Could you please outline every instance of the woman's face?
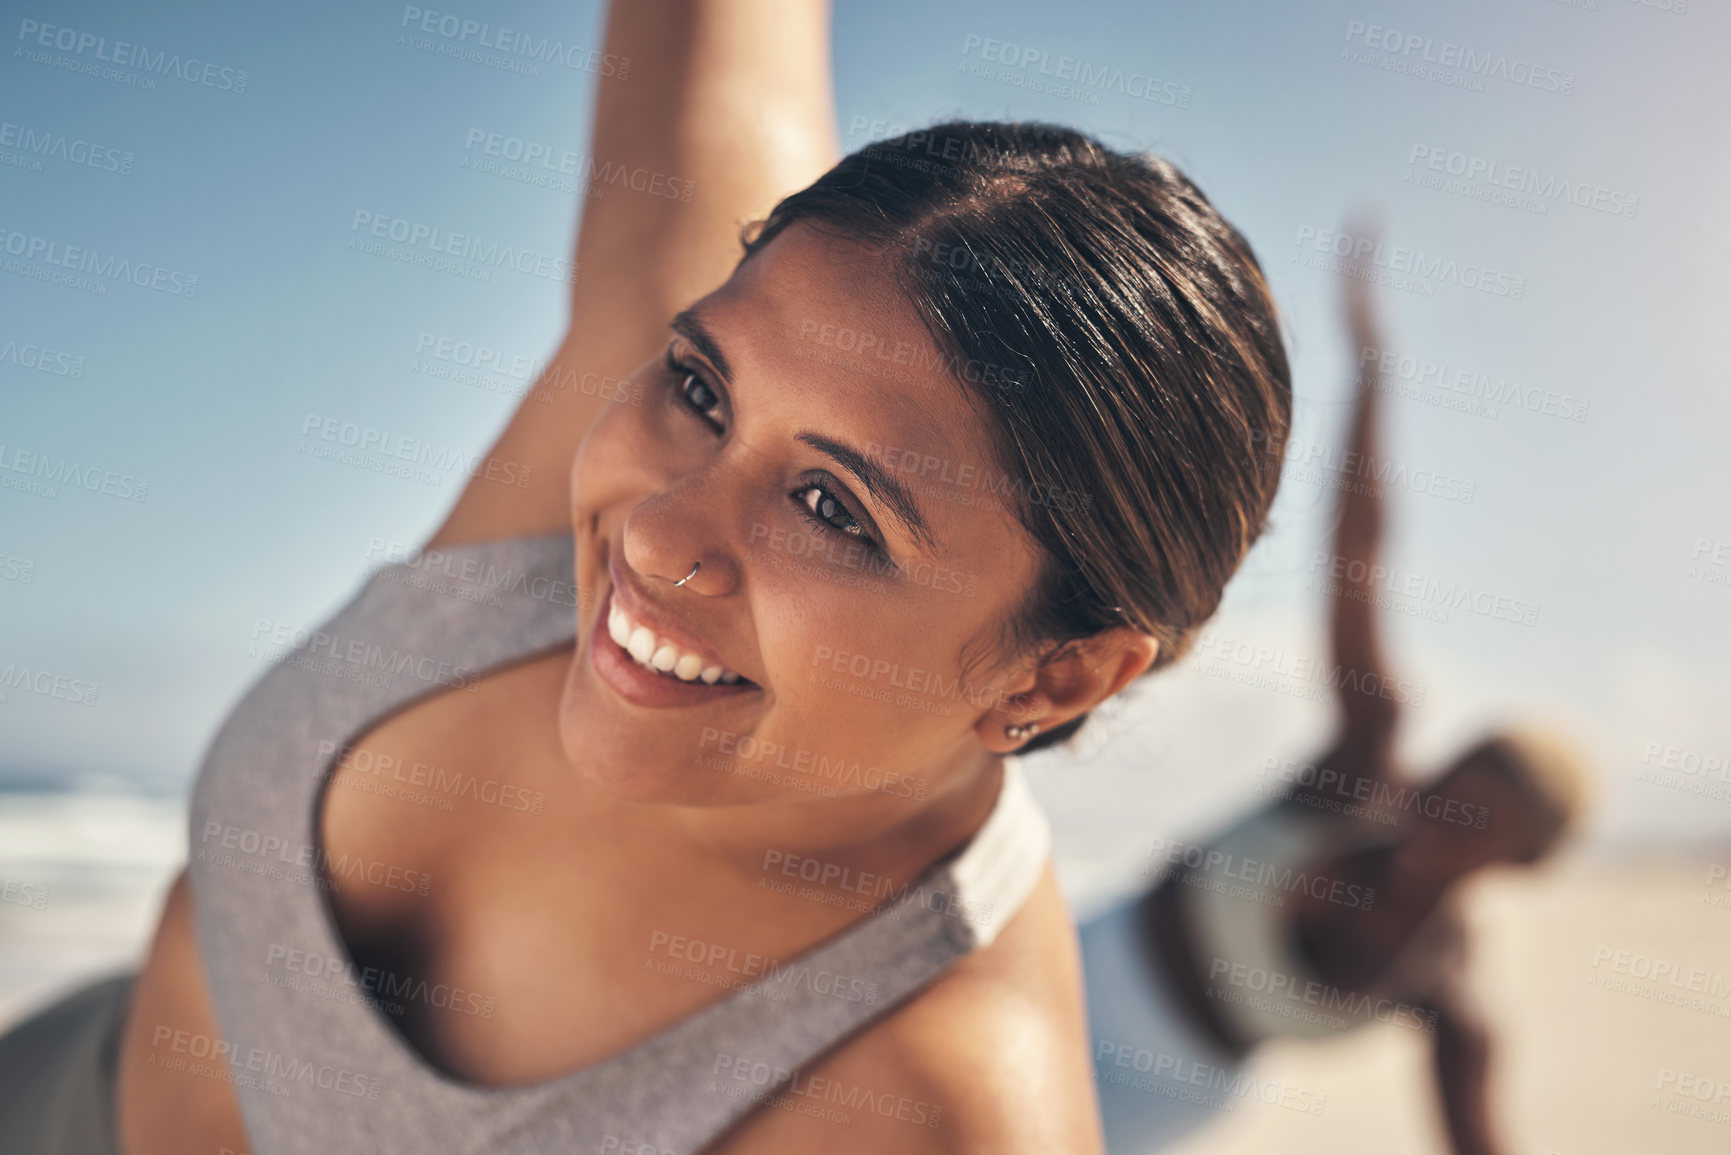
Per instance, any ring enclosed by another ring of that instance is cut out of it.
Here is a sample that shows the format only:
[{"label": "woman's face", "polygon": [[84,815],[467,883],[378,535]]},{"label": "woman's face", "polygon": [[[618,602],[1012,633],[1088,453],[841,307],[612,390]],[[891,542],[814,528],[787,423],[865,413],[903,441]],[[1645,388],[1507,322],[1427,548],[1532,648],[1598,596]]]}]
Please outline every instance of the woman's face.
[{"label": "woman's face", "polygon": [[1032,662],[1003,656],[999,631],[1036,580],[1037,553],[996,486],[1003,481],[980,415],[878,257],[795,224],[675,321],[666,354],[638,370],[642,405],[612,405],[590,431],[572,465],[573,523],[580,602],[577,647],[561,702],[560,731],[566,756],[590,780],[635,800],[709,805],[879,794],[912,804],[957,783],[990,756],[981,739],[1024,715],[1015,694],[1033,687]]}]

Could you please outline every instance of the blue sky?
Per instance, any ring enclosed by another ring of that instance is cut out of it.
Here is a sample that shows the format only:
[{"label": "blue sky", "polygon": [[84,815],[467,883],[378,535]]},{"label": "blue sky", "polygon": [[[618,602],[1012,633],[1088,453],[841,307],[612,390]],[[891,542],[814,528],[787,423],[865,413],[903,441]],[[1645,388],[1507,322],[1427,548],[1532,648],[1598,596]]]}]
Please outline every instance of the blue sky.
[{"label": "blue sky", "polygon": [[[1731,586],[1725,438],[1731,409],[1727,269],[1731,84],[1719,58],[1731,15],[1705,4],[1678,13],[1634,0],[1483,0],[1473,3],[886,3],[840,5],[835,64],[844,146],[947,116],[1057,119],[1177,161],[1248,236],[1269,272],[1289,328],[1299,405],[1295,443],[1322,461],[1340,444],[1355,353],[1341,336],[1330,246],[1354,210],[1382,221],[1385,261],[1410,271],[1379,294],[1404,395],[1384,406],[1390,458],[1456,497],[1398,487],[1390,508],[1389,564],[1424,588],[1453,585],[1538,609],[1530,625],[1471,611],[1387,615],[1396,660],[1429,690],[1405,737],[1414,761],[1434,760],[1491,720],[1530,713],[1576,729],[1597,759],[1605,838],[1668,842],[1731,830],[1731,803],[1640,778],[1644,760],[1731,755]],[[486,133],[584,155],[592,76],[553,62],[532,75],[429,50],[454,45],[393,5],[206,6],[23,3],[8,16],[0,73],[0,479],[0,664],[59,676],[60,696],[13,687],[0,702],[0,782],[73,781],[183,792],[220,718],[263,667],[251,649],[259,620],[309,626],[344,601],[387,543],[415,544],[440,520],[464,476],[390,477],[302,453],[306,425],[331,418],[469,453],[484,450],[514,405],[511,376],[437,377],[441,340],[542,359],[561,336],[565,286],[555,278],[495,268],[486,282],[358,252],[357,214],[402,218],[557,259],[571,249],[578,198],[478,168]],[[1238,686],[1191,663],[1116,712],[1079,758],[1040,769],[1061,832],[1129,838],[1104,803],[1130,792],[1179,828],[1241,803],[1268,749],[1301,756],[1326,734],[1328,710],[1293,694]],[[1217,659],[1235,639],[1315,654],[1321,639],[1314,565],[1329,503],[1321,485],[1296,468],[1284,483],[1274,530],[1247,563],[1214,627]],[[600,6],[523,1],[436,10],[598,48]],[[150,271],[138,280],[45,281],[70,245]],[[23,453],[76,462],[93,490],[33,483]],[[1041,92],[1042,70],[1094,81]]]}]

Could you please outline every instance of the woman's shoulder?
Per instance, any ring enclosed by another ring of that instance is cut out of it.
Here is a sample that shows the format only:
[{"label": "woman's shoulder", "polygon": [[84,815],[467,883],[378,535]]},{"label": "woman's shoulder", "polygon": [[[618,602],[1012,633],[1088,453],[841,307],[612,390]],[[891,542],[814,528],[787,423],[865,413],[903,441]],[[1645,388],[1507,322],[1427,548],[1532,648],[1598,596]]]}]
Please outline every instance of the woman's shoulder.
[{"label": "woman's shoulder", "polygon": [[719,1155],[770,1155],[817,1150],[838,1153],[896,1151],[915,1153],[1093,1153],[1102,1150],[1088,1050],[1079,950],[1072,921],[1049,863],[1024,905],[990,945],[969,954],[916,997],[805,1071],[714,1150]]}]

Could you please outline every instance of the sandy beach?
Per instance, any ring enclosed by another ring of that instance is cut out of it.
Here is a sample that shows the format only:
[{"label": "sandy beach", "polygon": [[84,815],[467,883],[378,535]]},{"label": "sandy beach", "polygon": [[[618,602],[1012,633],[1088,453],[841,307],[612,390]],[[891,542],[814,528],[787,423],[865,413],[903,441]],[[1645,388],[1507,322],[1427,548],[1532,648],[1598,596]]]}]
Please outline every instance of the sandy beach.
[{"label": "sandy beach", "polygon": [[[1507,876],[1478,885],[1467,906],[1474,932],[1473,985],[1498,1033],[1494,1101],[1512,1155],[1608,1155],[1631,1152],[1702,1153],[1731,1151],[1731,895],[1724,878],[1731,856],[1722,859],[1582,863],[1544,876]],[[1427,1036],[1400,1027],[1378,1026],[1323,1044],[1269,1046],[1250,1068],[1259,1079],[1327,1097],[1320,1115],[1241,1099],[1235,1109],[1170,1151],[1175,1155],[1311,1154],[1448,1155],[1432,1087]]]},{"label": "sandy beach", "polygon": [[[1731,855],[1710,858],[1587,860],[1538,874],[1484,879],[1468,897],[1474,985],[1497,1031],[1495,1110],[1506,1126],[1510,1155],[1606,1155],[1655,1150],[1675,1155],[1731,1149]],[[154,924],[162,895],[184,857],[184,811],[179,800],[13,794],[0,811],[0,879],[8,888],[0,909],[0,1030],[56,994],[100,974],[134,966]],[[1373,1026],[1326,1044],[1271,1045],[1252,1062],[1248,1092],[1227,1097],[1232,1109],[1170,1151],[1175,1155],[1324,1155],[1446,1155],[1430,1079],[1427,1035],[1397,1026]],[[1060,867],[1072,882],[1088,872]]]}]

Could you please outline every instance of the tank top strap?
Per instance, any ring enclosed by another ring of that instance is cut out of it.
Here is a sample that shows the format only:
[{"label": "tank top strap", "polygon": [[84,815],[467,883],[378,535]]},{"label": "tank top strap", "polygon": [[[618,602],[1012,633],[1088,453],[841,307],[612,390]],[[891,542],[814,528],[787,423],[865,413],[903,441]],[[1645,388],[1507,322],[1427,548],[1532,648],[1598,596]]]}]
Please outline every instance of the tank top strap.
[{"label": "tank top strap", "polygon": [[631,1104],[616,1122],[656,1149],[694,1152],[770,1097],[788,1093],[821,1099],[828,1087],[808,1081],[807,1069],[837,1045],[906,1002],[970,952],[988,945],[1022,906],[1046,865],[1051,845],[1050,827],[1018,766],[1010,762],[992,814],[968,843],[896,894],[892,903],[790,962],[771,964],[756,982],[595,1070],[584,1097],[593,1110],[609,1112],[613,1103]]}]

